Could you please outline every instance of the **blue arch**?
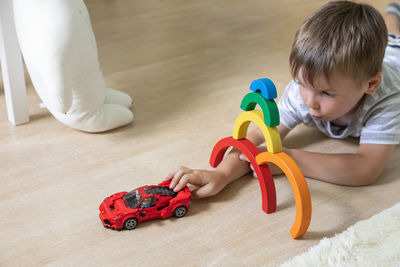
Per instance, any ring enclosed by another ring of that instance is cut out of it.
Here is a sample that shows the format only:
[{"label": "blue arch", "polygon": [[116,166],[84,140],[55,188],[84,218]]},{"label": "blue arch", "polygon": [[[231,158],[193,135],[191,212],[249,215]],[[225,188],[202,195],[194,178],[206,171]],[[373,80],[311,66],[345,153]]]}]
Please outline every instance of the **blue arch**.
[{"label": "blue arch", "polygon": [[276,88],[274,84],[270,79],[266,78],[261,78],[263,79],[258,79],[253,81],[250,86],[250,90],[254,92],[258,92],[257,91],[261,92],[261,95],[266,99],[273,99],[277,98],[277,92]]}]

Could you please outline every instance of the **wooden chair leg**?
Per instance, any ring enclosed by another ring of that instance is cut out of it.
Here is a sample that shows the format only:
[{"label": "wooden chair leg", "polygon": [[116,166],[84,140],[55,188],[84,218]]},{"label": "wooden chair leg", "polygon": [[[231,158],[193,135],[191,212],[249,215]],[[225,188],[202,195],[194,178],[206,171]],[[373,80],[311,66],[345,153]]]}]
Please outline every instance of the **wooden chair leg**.
[{"label": "wooden chair leg", "polygon": [[0,3],[0,55],[4,87],[5,98],[6,102],[8,117],[9,121],[14,125],[18,125],[29,121],[25,81],[20,48],[16,34],[13,11],[12,0],[2,0]]}]

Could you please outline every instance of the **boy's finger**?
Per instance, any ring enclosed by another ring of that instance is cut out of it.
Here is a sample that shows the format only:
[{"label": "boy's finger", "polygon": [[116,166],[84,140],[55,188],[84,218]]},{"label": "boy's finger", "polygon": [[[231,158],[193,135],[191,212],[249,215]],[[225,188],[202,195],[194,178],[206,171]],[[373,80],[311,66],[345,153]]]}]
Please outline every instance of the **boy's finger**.
[{"label": "boy's finger", "polygon": [[267,148],[265,144],[261,144],[263,145],[258,146],[258,148],[260,152],[267,151]]},{"label": "boy's finger", "polygon": [[177,192],[181,190],[189,183],[190,183],[190,182],[192,175],[190,174],[185,174],[179,181],[179,183],[175,186],[174,191]]},{"label": "boy's finger", "polygon": [[178,171],[183,170],[187,170],[188,168],[184,166],[180,166],[173,171],[169,173],[168,177],[171,177],[172,178]]},{"label": "boy's finger", "polygon": [[248,161],[247,157],[242,153],[239,155],[239,159],[241,160]]},{"label": "boy's finger", "polygon": [[186,173],[183,172],[186,170],[182,169],[180,169],[174,174],[169,187],[172,189],[173,188],[177,185],[182,176]]},{"label": "boy's finger", "polygon": [[165,179],[165,180],[169,180],[173,178],[174,175],[180,168],[177,169],[169,173]]},{"label": "boy's finger", "polygon": [[169,175],[167,176],[163,179],[165,181],[173,179],[171,178],[173,177]]}]

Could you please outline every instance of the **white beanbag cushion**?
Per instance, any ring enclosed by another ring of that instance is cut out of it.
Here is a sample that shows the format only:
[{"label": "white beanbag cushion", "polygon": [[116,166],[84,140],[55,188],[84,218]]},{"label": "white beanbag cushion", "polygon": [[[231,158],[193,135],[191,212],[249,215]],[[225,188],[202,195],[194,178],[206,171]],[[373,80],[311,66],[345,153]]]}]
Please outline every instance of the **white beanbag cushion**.
[{"label": "white beanbag cushion", "polygon": [[112,89],[107,89],[104,79],[99,66],[96,42],[92,29],[88,12],[82,0],[14,0],[14,9],[17,34],[25,62],[33,84],[39,96],[51,113],[61,122],[75,129],[90,132],[102,132],[125,125],[131,122],[134,114],[129,110],[132,100],[129,95]]}]

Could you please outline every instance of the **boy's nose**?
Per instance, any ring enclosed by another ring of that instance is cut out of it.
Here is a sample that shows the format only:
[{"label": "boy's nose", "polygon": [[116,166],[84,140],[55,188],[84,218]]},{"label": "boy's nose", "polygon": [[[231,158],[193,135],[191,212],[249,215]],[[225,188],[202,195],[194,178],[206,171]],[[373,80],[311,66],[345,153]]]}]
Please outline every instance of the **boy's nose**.
[{"label": "boy's nose", "polygon": [[316,98],[313,94],[309,94],[308,96],[306,105],[311,109],[318,110],[319,108],[320,107],[318,102]]}]

